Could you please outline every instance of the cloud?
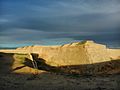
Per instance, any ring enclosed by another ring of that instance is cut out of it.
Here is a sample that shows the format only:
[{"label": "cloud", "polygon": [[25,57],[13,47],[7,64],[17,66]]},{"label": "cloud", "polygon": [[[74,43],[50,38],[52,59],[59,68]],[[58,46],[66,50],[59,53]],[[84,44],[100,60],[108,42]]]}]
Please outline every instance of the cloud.
[{"label": "cloud", "polygon": [[53,17],[58,16],[56,17],[63,16],[72,16],[88,14],[95,13],[95,14],[97,13],[101,13],[106,14],[115,13],[120,11],[119,8],[120,10],[120,2],[119,2],[116,0],[103,0],[99,1],[95,0],[88,1],[90,0],[83,0],[67,1],[66,3],[66,0],[62,1],[58,1],[50,4],[51,5],[45,6],[38,6],[40,5],[36,6],[36,5],[34,6],[33,4],[32,9],[37,12],[41,12],[41,15],[43,12],[45,16],[42,17]]},{"label": "cloud", "polygon": [[[9,15],[10,14],[14,14],[13,17],[9,17],[13,19],[13,23],[9,23],[8,28],[19,28],[34,29],[48,31],[63,31],[67,30],[65,31],[79,30],[87,30],[83,28],[88,28],[92,31],[93,28],[90,27],[93,27],[98,26],[99,29],[100,27],[99,28],[98,24],[104,24],[100,26],[104,26],[107,24],[105,23],[114,22],[109,25],[109,23],[107,27],[112,25],[115,22],[119,20],[120,21],[119,17],[120,13],[120,2],[117,2],[120,0],[102,0],[98,1],[94,0],[88,1],[90,0],[74,0],[76,1],[68,0],[64,0],[58,1],[54,0],[48,1],[50,0],[42,1],[37,1],[31,2],[33,1],[27,2],[23,1],[18,1],[22,3],[10,2],[10,4],[6,8],[10,7]],[[7,25],[3,25],[1,26],[5,26]],[[22,8],[19,7],[22,6]],[[4,5],[3,7],[5,7]],[[97,25],[95,25],[96,23]],[[15,12],[12,12],[13,11]]]},{"label": "cloud", "polygon": [[[118,0],[33,0],[28,0],[30,1],[24,0],[5,0],[3,1],[2,2],[2,6],[0,7],[2,11],[2,14],[0,14],[0,39],[1,43],[10,42],[16,42],[14,43],[21,42],[26,43],[30,42],[38,44],[40,41],[40,44],[45,42],[49,44],[50,44],[49,41],[57,42],[57,40],[61,42],[62,40],[65,44],[65,42],[70,41],[85,39],[90,39],[88,38],[94,39],[99,41],[104,40],[108,40],[107,36],[111,38],[111,42],[113,40],[119,40],[117,39],[119,35],[117,34],[120,28],[119,24],[120,22],[120,17],[119,19],[120,13],[120,1]],[[110,35],[117,35],[114,39],[114,37],[110,37]]]}]

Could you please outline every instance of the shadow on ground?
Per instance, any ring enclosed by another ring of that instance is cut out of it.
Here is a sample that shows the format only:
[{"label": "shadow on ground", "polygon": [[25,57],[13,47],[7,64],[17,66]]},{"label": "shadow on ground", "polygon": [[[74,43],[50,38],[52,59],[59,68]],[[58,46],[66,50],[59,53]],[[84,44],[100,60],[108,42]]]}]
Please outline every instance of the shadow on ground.
[{"label": "shadow on ground", "polygon": [[0,74],[3,73],[10,73],[12,71],[11,66],[13,65],[14,61],[13,55],[15,54],[9,53],[11,54],[5,53],[0,53]]}]

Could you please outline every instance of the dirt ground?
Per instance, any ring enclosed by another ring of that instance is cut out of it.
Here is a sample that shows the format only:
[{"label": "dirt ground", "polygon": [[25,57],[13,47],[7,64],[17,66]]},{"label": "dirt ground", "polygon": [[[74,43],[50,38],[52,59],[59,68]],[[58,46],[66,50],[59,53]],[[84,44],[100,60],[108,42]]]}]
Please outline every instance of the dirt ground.
[{"label": "dirt ground", "polygon": [[[29,69],[27,68],[29,67],[24,67],[21,69],[22,68],[17,68],[16,72],[12,71],[11,68],[14,60],[12,60],[17,58],[15,57],[11,57],[12,54],[8,55],[9,54],[2,54],[4,53],[0,54],[0,90],[120,90],[120,74],[108,75],[99,75],[95,76],[83,75],[79,75],[63,74],[57,73],[41,70],[39,70],[39,74],[31,73],[17,73],[17,71],[23,70],[27,72],[27,70],[29,71],[28,72],[33,69]],[[19,57],[18,60],[22,58],[20,57]]]}]

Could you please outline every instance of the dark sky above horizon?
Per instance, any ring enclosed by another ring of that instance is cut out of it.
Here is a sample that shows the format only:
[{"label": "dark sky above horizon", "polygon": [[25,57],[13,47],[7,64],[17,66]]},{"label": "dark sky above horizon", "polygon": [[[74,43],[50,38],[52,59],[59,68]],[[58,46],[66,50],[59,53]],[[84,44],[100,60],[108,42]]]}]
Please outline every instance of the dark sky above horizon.
[{"label": "dark sky above horizon", "polygon": [[108,45],[112,43],[113,46],[119,46],[120,24],[120,0],[0,0],[0,47],[13,47],[29,45],[37,44],[46,45],[54,45],[63,44],[71,42],[89,39],[95,40],[97,42],[103,42]]}]

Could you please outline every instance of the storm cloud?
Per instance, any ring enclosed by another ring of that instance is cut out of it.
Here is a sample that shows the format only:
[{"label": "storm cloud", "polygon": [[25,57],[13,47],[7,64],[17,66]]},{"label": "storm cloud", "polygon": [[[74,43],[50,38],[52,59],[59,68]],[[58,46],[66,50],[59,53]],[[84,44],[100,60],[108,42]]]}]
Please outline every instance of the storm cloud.
[{"label": "storm cloud", "polygon": [[113,42],[118,45],[119,45],[119,40],[120,20],[120,1],[118,0],[0,0],[0,47],[5,46],[12,46],[10,47],[28,45],[37,44],[50,45],[63,44],[71,42],[78,41],[86,39],[91,39],[96,41],[97,42],[105,42],[109,45],[107,42],[111,43]]}]

